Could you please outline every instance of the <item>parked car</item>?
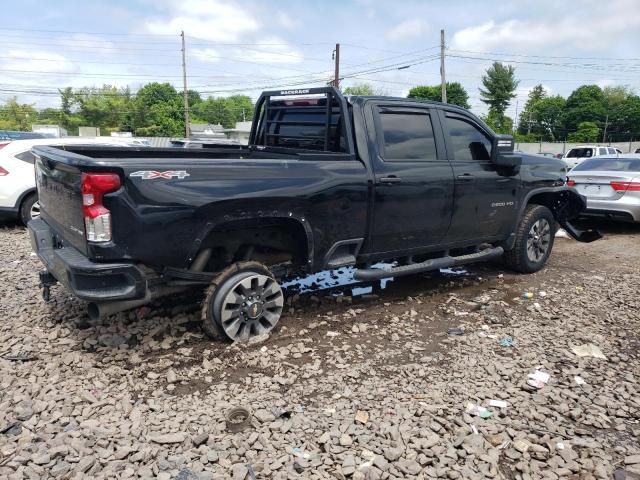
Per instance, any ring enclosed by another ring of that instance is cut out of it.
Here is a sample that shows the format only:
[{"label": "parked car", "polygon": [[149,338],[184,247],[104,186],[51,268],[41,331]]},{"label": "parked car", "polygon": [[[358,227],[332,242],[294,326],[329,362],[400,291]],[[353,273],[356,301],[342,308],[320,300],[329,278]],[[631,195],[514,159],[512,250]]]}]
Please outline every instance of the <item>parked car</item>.
[{"label": "parked car", "polygon": [[637,148],[635,151],[636,154],[640,154],[640,148]]},{"label": "parked car", "polygon": [[[281,281],[292,276],[355,265],[354,279],[372,281],[503,257],[510,268],[523,273],[536,272],[544,266],[553,248],[556,221],[580,242],[598,239],[598,232],[577,230],[569,221],[586,207],[583,198],[567,186],[563,162],[537,155],[515,154],[513,136],[494,134],[486,124],[466,110],[452,105],[402,98],[343,96],[335,87],[325,88],[264,92],[258,99],[249,145],[194,149],[145,149],[130,155],[121,149],[101,147],[35,147],[37,184],[41,202],[41,218],[28,222],[33,248],[47,269],[40,275],[45,299],[56,280],[88,304],[92,319],[146,304],[156,298],[197,286],[209,285],[202,308],[203,329],[209,336],[236,341],[271,332],[285,309]],[[387,268],[377,268],[379,261],[398,262]]]},{"label": "parked car", "polygon": [[60,146],[84,144],[117,145],[126,146],[126,143],[118,139],[113,140],[98,138],[64,137],[66,138],[48,138],[16,140],[5,143],[0,143],[0,218],[9,219],[19,219],[26,225],[29,220],[38,216],[40,211],[36,189],[34,171],[34,156],[30,149],[37,145],[47,145]]},{"label": "parked car", "polygon": [[633,222],[640,222],[640,154],[625,154],[615,157],[599,157],[586,160],[571,170],[566,184],[587,198],[587,208],[583,215],[593,217],[604,217],[612,219]]},{"label": "parked car", "polygon": [[566,162],[569,169],[573,168],[581,162],[586,159],[598,156],[609,155],[622,154],[622,151],[616,148],[602,145],[583,145],[574,147],[567,151],[562,159]]},{"label": "parked car", "polygon": [[538,154],[540,155],[553,158],[558,158],[555,156],[557,155],[550,152],[542,152]]}]

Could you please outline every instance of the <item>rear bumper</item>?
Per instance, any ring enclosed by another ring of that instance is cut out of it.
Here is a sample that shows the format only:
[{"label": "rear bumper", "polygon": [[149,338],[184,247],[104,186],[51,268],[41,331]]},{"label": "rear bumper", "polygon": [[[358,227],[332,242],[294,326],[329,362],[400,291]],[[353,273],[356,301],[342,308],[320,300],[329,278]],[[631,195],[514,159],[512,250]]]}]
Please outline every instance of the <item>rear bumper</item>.
[{"label": "rear bumper", "polygon": [[0,220],[13,220],[18,218],[19,214],[19,209],[14,207],[0,207]]},{"label": "rear bumper", "polygon": [[606,217],[610,218],[636,222],[640,222],[640,200],[636,197],[627,197],[626,195],[616,200],[598,200],[587,197],[587,207],[583,215],[588,216]]},{"label": "rear bumper", "polygon": [[141,268],[132,263],[99,263],[93,262],[76,249],[68,245],[60,246],[54,232],[44,220],[36,219],[29,222],[28,226],[32,247],[49,272],[66,288],[80,299],[92,302],[102,302],[120,300],[132,300],[144,298],[147,290],[147,276]]}]

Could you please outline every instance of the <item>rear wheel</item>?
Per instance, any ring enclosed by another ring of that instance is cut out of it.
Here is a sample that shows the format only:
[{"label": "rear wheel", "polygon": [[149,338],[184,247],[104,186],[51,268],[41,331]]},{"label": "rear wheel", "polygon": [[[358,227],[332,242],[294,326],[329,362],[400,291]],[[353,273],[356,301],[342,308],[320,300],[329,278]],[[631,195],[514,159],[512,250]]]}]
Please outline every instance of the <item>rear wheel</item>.
[{"label": "rear wheel", "polygon": [[235,341],[246,341],[255,336],[270,333],[276,325],[282,313],[284,304],[284,296],[282,290],[267,268],[258,262],[240,262],[223,271],[212,283],[207,292],[202,310],[203,329],[207,335],[213,338]]},{"label": "rear wheel", "polygon": [[40,217],[40,206],[38,200],[37,194],[34,193],[30,194],[24,199],[20,208],[20,218],[25,227],[29,221],[36,218]]},{"label": "rear wheel", "polygon": [[528,205],[517,228],[514,247],[505,253],[504,258],[508,266],[517,272],[530,273],[536,272],[543,268],[553,248],[556,227],[553,215],[547,207],[540,205]]}]

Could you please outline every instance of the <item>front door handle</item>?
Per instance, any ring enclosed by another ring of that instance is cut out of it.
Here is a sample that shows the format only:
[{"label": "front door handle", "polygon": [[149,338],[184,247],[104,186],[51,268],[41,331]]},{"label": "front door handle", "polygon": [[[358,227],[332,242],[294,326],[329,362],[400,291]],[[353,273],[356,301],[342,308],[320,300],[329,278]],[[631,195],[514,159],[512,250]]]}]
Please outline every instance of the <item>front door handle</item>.
[{"label": "front door handle", "polygon": [[399,183],[403,182],[401,178],[394,175],[390,175],[392,176],[383,177],[379,178],[379,183],[388,184],[392,184]]},{"label": "front door handle", "polygon": [[461,181],[470,181],[474,179],[474,177],[472,174],[466,173],[465,174],[457,175],[457,179]]}]

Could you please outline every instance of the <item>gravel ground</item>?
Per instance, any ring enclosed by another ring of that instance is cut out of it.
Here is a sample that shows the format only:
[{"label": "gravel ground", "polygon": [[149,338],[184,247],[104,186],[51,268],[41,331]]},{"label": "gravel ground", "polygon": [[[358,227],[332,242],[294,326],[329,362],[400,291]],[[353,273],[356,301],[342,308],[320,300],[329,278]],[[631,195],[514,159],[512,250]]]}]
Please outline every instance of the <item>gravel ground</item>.
[{"label": "gravel ground", "polygon": [[[0,315],[0,478],[158,478],[162,479],[261,478],[377,478],[522,479],[543,478],[602,479],[640,476],[640,364],[638,354],[640,315],[640,228],[610,226],[604,239],[588,246],[560,237],[548,267],[537,275],[519,276],[501,270],[500,264],[473,267],[467,274],[442,274],[396,280],[373,294],[355,296],[320,293],[289,296],[289,309],[273,336],[262,343],[242,346],[207,341],[198,324],[198,306],[178,297],[94,324],[87,323],[83,304],[56,286],[49,304],[42,303],[37,286],[38,260],[31,254],[25,229],[8,226],[0,229]],[[251,409],[251,424],[238,433],[229,432],[224,414],[234,406]],[[528,375],[537,373],[540,384],[528,385]]]}]

